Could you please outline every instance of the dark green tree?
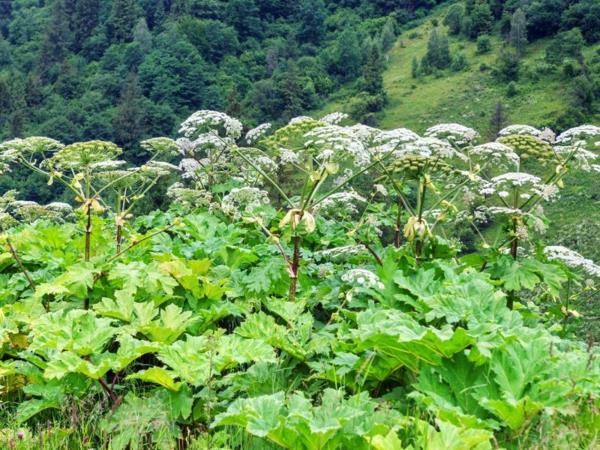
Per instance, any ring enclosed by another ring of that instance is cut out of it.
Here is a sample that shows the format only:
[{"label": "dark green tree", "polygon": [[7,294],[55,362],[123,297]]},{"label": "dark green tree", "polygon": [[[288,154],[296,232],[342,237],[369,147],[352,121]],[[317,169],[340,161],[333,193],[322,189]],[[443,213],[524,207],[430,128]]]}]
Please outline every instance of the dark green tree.
[{"label": "dark green tree", "polygon": [[518,8],[513,15],[511,21],[511,26],[509,36],[509,42],[514,48],[518,56],[521,57],[523,54],[528,41],[527,38],[527,22],[525,14],[522,9]]},{"label": "dark green tree", "polygon": [[71,35],[69,25],[69,18],[66,11],[64,0],[58,0],[53,3],[50,20],[44,31],[44,36],[40,52],[39,68],[44,81],[48,81],[49,72],[54,65],[63,61],[66,56],[71,39]]},{"label": "dark green tree", "polygon": [[[137,76],[130,72],[123,88],[119,104],[116,109],[112,119],[112,123],[114,130],[114,135],[116,143],[128,150],[134,148],[137,143],[142,139],[145,133],[145,112],[141,88],[140,88]],[[130,155],[135,159],[137,155]]]},{"label": "dark green tree", "polygon": [[459,4],[453,4],[449,9],[444,19],[443,24],[448,27],[448,33],[451,35],[456,35],[460,33],[462,29],[463,24],[463,20],[465,13],[463,6]]},{"label": "dark green tree", "polygon": [[479,3],[474,6],[469,18],[469,28],[465,30],[468,36],[473,39],[482,34],[487,34],[491,31],[493,23],[493,16],[490,7],[488,3]]},{"label": "dark green tree", "polygon": [[385,98],[385,93],[383,81],[384,62],[377,44],[376,43],[372,43],[363,71],[364,85],[364,90],[371,95],[378,95]]},{"label": "dark green tree", "polygon": [[347,28],[342,31],[337,38],[333,46],[330,50],[328,68],[330,72],[338,77],[342,81],[347,81],[356,78],[360,73],[362,65],[362,51],[358,34],[354,30]]},{"label": "dark green tree", "polygon": [[114,43],[119,42],[130,42],[133,38],[133,31],[138,18],[138,13],[135,0],[114,0],[112,6],[111,14],[107,22],[107,31],[110,41]]},{"label": "dark green tree", "polygon": [[581,64],[584,64],[583,49],[586,43],[579,28],[574,28],[572,29],[558,34],[552,45],[548,46],[546,50],[546,54],[545,58],[548,63],[556,65],[561,65],[565,58],[573,58]]},{"label": "dark green tree", "polygon": [[494,140],[497,138],[499,131],[505,127],[507,123],[507,116],[504,105],[498,100],[495,105],[490,121],[490,132],[489,139]]},{"label": "dark green tree", "polygon": [[451,63],[451,59],[448,40],[446,36],[442,35],[434,28],[430,33],[427,45],[427,52],[423,61],[428,66],[432,68],[441,69],[449,67]]},{"label": "dark green tree", "polygon": [[382,51],[386,52],[392,48],[396,40],[396,21],[391,15],[386,21],[382,30],[380,34],[380,40]]},{"label": "dark green tree", "polygon": [[326,12],[324,0],[301,0],[300,9],[298,15],[299,23],[298,34],[297,34],[299,42],[309,42],[317,45],[325,36],[325,24]]},{"label": "dark green tree", "polygon": [[81,51],[84,41],[90,37],[99,23],[100,0],[78,0],[75,4],[74,12],[70,18],[71,22],[71,28],[73,31],[73,40],[72,47],[75,52]]}]

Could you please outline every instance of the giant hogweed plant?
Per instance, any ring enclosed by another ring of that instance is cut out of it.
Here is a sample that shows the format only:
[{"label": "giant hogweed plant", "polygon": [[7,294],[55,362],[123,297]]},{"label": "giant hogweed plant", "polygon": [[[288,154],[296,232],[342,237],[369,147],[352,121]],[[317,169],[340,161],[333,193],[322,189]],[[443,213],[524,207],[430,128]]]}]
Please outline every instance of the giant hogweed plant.
[{"label": "giant hogweed plant", "polygon": [[[130,219],[132,209],[161,178],[178,170],[175,166],[157,159],[161,157],[170,157],[176,148],[174,142],[165,138],[151,139],[141,143],[151,154],[151,158],[141,167],[129,167],[126,161],[117,159],[122,152],[120,148],[111,142],[99,141],[79,142],[65,146],[59,142],[48,138],[36,137],[23,139],[16,139],[2,143],[0,147],[0,157],[7,169],[13,164],[18,164],[48,178],[48,184],[60,183],[80,206],[84,222],[84,237],[83,260],[88,263],[92,256],[93,217],[108,211],[112,213],[115,223],[115,250],[117,255],[122,252],[123,230],[126,220]],[[72,212],[70,205],[62,203],[53,203],[43,206],[28,201],[12,201],[9,205],[14,212],[13,217],[24,216],[30,219],[52,218],[51,214],[66,216]],[[18,256],[7,239],[7,243],[18,262]]]},{"label": "giant hogweed plant", "polygon": [[[599,277],[597,264],[559,246],[526,256],[528,240],[518,240],[518,267],[504,267],[484,253],[485,265],[476,267],[467,256],[461,263],[455,249],[436,253],[427,249],[452,221],[470,221],[477,205],[500,209],[513,192],[522,211],[529,211],[524,192],[535,202],[549,185],[560,189],[560,170],[543,158],[524,157],[523,143],[541,142],[535,129],[517,127],[522,134],[504,130],[500,142],[478,144],[475,131],[449,123],[432,128],[422,137],[403,129],[387,132],[360,125],[339,126],[340,114],[317,120],[299,118],[277,131],[263,125],[243,136],[241,123],[221,113],[200,111],[183,123],[184,140],[156,139],[142,143],[157,154],[182,152],[181,181],[169,190],[175,202],[172,212],[131,219],[131,205],[152,188],[169,165],[153,162],[144,170],[128,170],[113,157],[99,161],[105,170],[61,169],[60,147],[41,156],[27,156],[26,163],[78,195],[84,225],[93,212],[97,245],[119,245],[118,222],[93,209],[112,207],[133,229],[146,228],[147,237],[109,255],[98,268],[93,257],[82,267],[76,224],[54,225],[47,206],[16,204],[11,192],[0,203],[13,223],[41,216],[47,220],[10,229],[12,248],[0,256],[0,342],[3,395],[20,401],[13,417],[20,423],[34,425],[65,405],[93,401],[104,417],[94,438],[108,437],[111,448],[174,448],[194,440],[202,448],[243,448],[236,438],[240,432],[248,449],[269,441],[280,447],[294,449],[487,449],[497,441],[511,448],[564,443],[593,446],[597,439],[599,369],[596,349],[562,338],[544,327],[534,305],[527,311],[505,308],[512,291],[534,288],[542,280],[557,293],[566,278],[574,290],[581,276]],[[569,169],[575,161],[599,170],[578,139],[600,133],[600,128],[588,127],[567,131],[552,148]],[[186,213],[181,226],[164,232],[183,205],[204,213]],[[512,214],[498,247],[512,249]],[[289,286],[283,286],[276,258],[283,259],[290,277]],[[302,266],[307,288],[297,295],[295,280]],[[559,426],[578,434],[555,438],[550,431]],[[395,235],[387,241],[378,228],[390,225]],[[406,244],[399,242],[399,222],[404,221]],[[79,309],[78,298],[90,302],[91,309]],[[526,227],[534,218],[521,213]],[[515,187],[514,179],[532,182]],[[34,283],[28,290],[27,273]]]}]

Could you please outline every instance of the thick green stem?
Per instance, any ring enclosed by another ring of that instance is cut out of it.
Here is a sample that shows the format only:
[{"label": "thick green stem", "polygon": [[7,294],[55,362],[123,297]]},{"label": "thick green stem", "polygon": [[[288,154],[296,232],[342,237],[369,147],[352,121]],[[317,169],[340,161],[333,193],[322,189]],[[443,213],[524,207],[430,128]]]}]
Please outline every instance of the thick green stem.
[{"label": "thick green stem", "polygon": [[84,259],[87,263],[90,259],[91,251],[91,244],[92,222],[92,211],[91,200],[88,199],[85,210],[86,212],[86,217],[85,238]]},{"label": "thick green stem", "polygon": [[[421,178],[419,185],[419,196],[417,202],[417,207],[418,217],[417,215],[418,224],[421,225],[422,223],[425,202],[426,196],[426,190],[427,182],[425,178]],[[415,261],[418,266],[421,261],[421,257],[424,243],[422,237],[417,237],[415,244]]]},{"label": "thick green stem", "polygon": [[21,259],[18,255],[15,249],[10,240],[6,237],[6,242],[8,246],[10,252],[22,272],[26,278],[31,289],[35,291],[36,287],[34,281],[25,267]]},{"label": "thick green stem", "polygon": [[394,245],[396,248],[400,248],[401,240],[402,227],[401,226],[402,204],[401,198],[399,197],[398,196],[397,205],[397,210],[395,226],[394,239]]},{"label": "thick green stem", "polygon": [[289,297],[289,301],[293,302],[296,298],[297,289],[298,275],[300,260],[300,238],[299,234],[292,237],[293,241],[293,255],[291,264],[290,269],[290,276]]}]

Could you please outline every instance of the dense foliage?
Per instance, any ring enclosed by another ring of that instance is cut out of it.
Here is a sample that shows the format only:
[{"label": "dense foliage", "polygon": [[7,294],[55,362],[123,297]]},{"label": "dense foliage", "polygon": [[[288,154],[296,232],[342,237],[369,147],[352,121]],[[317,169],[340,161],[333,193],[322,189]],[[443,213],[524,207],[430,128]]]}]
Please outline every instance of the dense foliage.
[{"label": "dense foliage", "polygon": [[[520,124],[503,128],[497,141],[485,142],[475,130],[455,124],[439,124],[420,135],[403,128],[385,131],[359,124],[344,127],[344,114],[331,114],[319,120],[299,116],[277,130],[266,123],[243,134],[242,123],[226,114],[203,109],[182,122],[180,139],[154,138],[141,143],[152,156],[140,166],[131,167],[120,159],[121,148],[107,141],[91,141],[65,145],[50,138],[11,139],[0,145],[3,170],[21,166],[63,186],[77,205],[16,200],[17,192],[6,192],[0,202],[4,252],[0,254],[0,372],[3,398],[1,443],[10,448],[177,448],[399,449],[592,448],[599,442],[600,367],[597,346],[574,339],[570,331],[582,314],[572,306],[596,290],[600,266],[563,246],[544,245],[544,205],[557,199],[567,173],[599,172],[597,149],[600,127],[582,125],[558,135]],[[136,216],[134,207],[159,181],[172,178],[169,209]],[[487,239],[481,231],[496,226],[497,239]],[[178,166],[165,162],[179,152]]]}]

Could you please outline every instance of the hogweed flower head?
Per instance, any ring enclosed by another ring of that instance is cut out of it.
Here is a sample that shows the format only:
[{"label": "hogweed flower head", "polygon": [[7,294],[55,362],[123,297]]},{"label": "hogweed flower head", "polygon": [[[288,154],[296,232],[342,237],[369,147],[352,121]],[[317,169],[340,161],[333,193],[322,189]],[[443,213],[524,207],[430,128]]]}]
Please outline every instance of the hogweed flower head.
[{"label": "hogweed flower head", "polygon": [[335,112],[328,114],[321,118],[320,121],[325,123],[329,125],[337,125],[345,119],[346,119],[350,116],[348,114],[340,112]]},{"label": "hogweed flower head", "polygon": [[176,142],[172,139],[164,137],[157,137],[144,140],[140,143],[141,147],[148,151],[150,153],[158,157],[171,157],[177,155],[179,152],[179,148]]},{"label": "hogweed flower head", "polygon": [[567,130],[557,136],[555,142],[558,144],[568,144],[573,142],[573,141],[591,138],[593,137],[600,136],[600,127],[592,125],[584,125],[576,127]]},{"label": "hogweed flower head", "polygon": [[307,139],[304,145],[306,150],[310,152],[315,151],[315,158],[322,163],[333,162],[341,162],[345,160],[349,160],[359,167],[366,167],[370,162],[370,153],[360,140],[349,129],[335,125],[327,125],[310,130],[303,136]]},{"label": "hogweed flower head", "polygon": [[254,216],[258,213],[258,209],[270,203],[267,191],[252,187],[244,187],[242,188],[234,188],[226,195],[222,199],[220,206],[223,213],[235,219],[239,219],[243,217]]},{"label": "hogweed flower head", "polygon": [[450,143],[455,146],[462,147],[470,144],[479,137],[479,133],[473,129],[456,123],[448,123],[444,124],[438,124],[427,129],[424,134],[425,137],[433,137]]},{"label": "hogweed flower head", "polygon": [[549,246],[544,249],[544,252],[549,260],[559,260],[569,267],[574,268],[580,268],[589,275],[600,278],[600,266],[596,264],[591,260],[586,258],[574,251],[562,246]]},{"label": "hogweed flower head", "polygon": [[18,138],[7,141],[0,144],[0,158],[7,160],[13,160],[21,156],[28,159],[35,155],[39,155],[44,156],[55,152],[64,147],[64,144],[51,138],[35,136],[22,139]]},{"label": "hogweed flower head", "polygon": [[111,142],[94,140],[96,141],[79,142],[66,146],[57,151],[49,161],[54,166],[60,169],[87,170],[97,163],[113,160],[123,152],[117,145]]},{"label": "hogweed flower head", "polygon": [[504,128],[498,132],[499,137],[500,136],[523,135],[527,135],[537,137],[541,136],[542,131],[534,127],[527,125],[517,124],[513,124],[515,125],[510,125]]},{"label": "hogweed flower head", "polygon": [[214,132],[221,136],[228,137],[232,139],[237,140],[241,135],[243,127],[240,121],[224,113],[210,110],[201,110],[194,113],[184,121],[181,125],[179,132],[189,139],[194,139],[200,134],[206,133],[210,131]]},{"label": "hogweed flower head", "polygon": [[384,286],[380,279],[376,274],[369,270],[360,268],[351,269],[346,272],[341,276],[341,280],[346,283],[353,285],[354,287],[365,288],[372,288],[383,289]]},{"label": "hogweed flower head", "polygon": [[470,148],[467,152],[472,159],[482,164],[491,163],[495,166],[498,166],[506,168],[517,168],[520,162],[520,158],[516,152],[509,146],[498,142],[489,142]]},{"label": "hogweed flower head", "polygon": [[180,183],[175,183],[167,189],[167,196],[173,200],[173,202],[188,208],[194,208],[208,206],[212,200],[212,194],[205,190],[187,188]]},{"label": "hogweed flower head", "polygon": [[331,195],[314,207],[314,212],[330,218],[348,218],[358,213],[358,209],[357,205],[366,203],[368,201],[356,192],[351,191],[349,192],[338,192]]},{"label": "hogweed flower head", "polygon": [[264,123],[250,130],[246,134],[245,139],[248,144],[252,144],[256,142],[262,138],[269,130],[272,126],[271,123]]}]

